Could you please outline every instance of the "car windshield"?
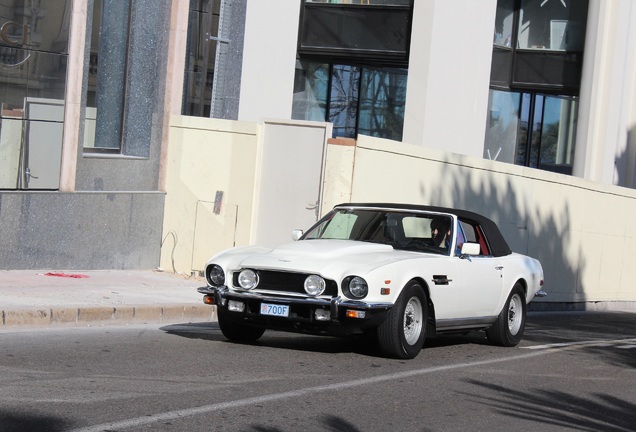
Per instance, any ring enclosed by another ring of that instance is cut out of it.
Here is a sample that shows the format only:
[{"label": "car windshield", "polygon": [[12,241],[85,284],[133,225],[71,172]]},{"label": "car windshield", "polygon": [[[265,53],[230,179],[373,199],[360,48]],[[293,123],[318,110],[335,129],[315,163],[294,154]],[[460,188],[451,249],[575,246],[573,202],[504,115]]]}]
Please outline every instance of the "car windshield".
[{"label": "car windshield", "polygon": [[452,242],[452,219],[450,215],[424,212],[403,212],[380,209],[363,209],[341,208],[331,212],[318,222],[302,239],[308,240],[313,239],[340,239],[361,241],[384,244],[388,244],[396,249],[449,255]]}]

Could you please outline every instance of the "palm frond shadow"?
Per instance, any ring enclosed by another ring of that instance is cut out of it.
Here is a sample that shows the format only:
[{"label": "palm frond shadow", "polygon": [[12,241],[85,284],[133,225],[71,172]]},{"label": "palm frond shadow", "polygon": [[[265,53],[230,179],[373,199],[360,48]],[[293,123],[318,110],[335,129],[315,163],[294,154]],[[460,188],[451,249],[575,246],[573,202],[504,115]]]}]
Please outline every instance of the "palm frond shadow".
[{"label": "palm frond shadow", "polygon": [[594,432],[602,430],[609,432],[632,432],[636,422],[636,404],[607,394],[597,393],[588,398],[580,396],[576,396],[563,391],[537,389],[533,390],[518,390],[476,380],[469,379],[465,381],[481,388],[478,393],[464,393],[464,395],[480,403],[488,406],[499,414],[519,419],[576,430]]}]

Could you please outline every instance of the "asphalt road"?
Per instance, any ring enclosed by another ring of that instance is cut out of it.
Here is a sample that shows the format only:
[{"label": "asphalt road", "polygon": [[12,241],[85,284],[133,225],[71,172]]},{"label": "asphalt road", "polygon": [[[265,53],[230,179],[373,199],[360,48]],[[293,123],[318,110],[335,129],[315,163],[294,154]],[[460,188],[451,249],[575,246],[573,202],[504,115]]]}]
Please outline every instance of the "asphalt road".
[{"label": "asphalt road", "polygon": [[17,331],[0,333],[0,431],[300,431],[633,431],[636,427],[636,313],[533,313],[529,317],[525,338],[518,348],[490,347],[481,332],[430,340],[416,359],[406,361],[386,359],[364,341],[269,332],[255,345],[240,345],[226,342],[215,323]]}]

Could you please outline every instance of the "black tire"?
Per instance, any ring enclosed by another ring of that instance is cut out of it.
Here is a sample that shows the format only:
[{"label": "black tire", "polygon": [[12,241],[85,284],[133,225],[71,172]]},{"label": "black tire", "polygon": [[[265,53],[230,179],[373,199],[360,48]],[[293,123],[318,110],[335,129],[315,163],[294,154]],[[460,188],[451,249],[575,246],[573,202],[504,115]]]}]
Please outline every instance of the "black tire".
[{"label": "black tire", "polygon": [[235,342],[253,342],[259,339],[265,333],[265,328],[252,326],[241,323],[234,319],[229,318],[227,315],[232,314],[221,307],[217,307],[218,322],[222,333],[228,340]]},{"label": "black tire", "polygon": [[384,322],[378,328],[377,333],[379,346],[384,355],[394,358],[405,359],[415,358],[421,350],[425,340],[428,312],[426,295],[421,285],[416,282],[410,282],[403,290]]},{"label": "black tire", "polygon": [[501,346],[510,347],[518,345],[522,338],[525,329],[526,313],[526,304],[524,292],[522,286],[516,282],[504,306],[495,323],[485,331],[489,341],[493,344]]}]

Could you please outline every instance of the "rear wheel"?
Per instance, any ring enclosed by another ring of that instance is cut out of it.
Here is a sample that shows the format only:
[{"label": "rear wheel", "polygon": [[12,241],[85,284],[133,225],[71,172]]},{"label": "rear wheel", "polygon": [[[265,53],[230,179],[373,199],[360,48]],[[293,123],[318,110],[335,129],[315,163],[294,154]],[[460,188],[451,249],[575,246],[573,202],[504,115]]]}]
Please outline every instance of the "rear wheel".
[{"label": "rear wheel", "polygon": [[495,323],[486,330],[487,337],[490,342],[497,345],[509,347],[515,346],[521,341],[525,327],[526,311],[526,305],[524,292],[521,285],[517,282],[514,286],[504,306]]},{"label": "rear wheel", "polygon": [[241,323],[228,317],[229,312],[221,307],[217,307],[218,322],[222,333],[228,340],[236,342],[252,342],[257,340],[264,334],[265,330],[264,328],[251,326]]},{"label": "rear wheel", "polygon": [[405,359],[411,359],[417,356],[423,346],[425,339],[427,316],[427,302],[426,295],[422,287],[416,282],[411,282],[405,287],[385,320],[378,328],[378,343],[383,353],[389,357]]}]

